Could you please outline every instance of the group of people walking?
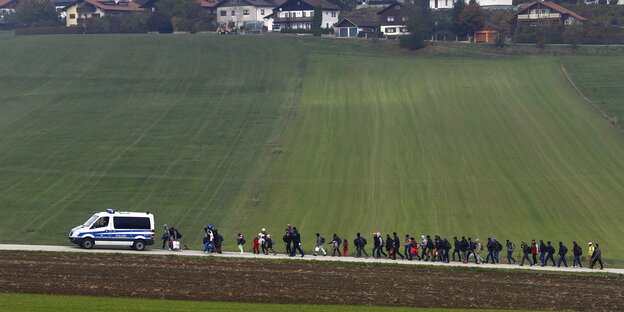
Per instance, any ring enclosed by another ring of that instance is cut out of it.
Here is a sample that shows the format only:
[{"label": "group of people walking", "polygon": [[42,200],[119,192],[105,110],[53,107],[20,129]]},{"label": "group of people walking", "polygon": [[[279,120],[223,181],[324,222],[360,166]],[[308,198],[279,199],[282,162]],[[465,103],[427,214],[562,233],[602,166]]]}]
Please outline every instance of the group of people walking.
[{"label": "group of people walking", "polygon": [[[486,240],[485,244],[478,239],[453,237],[453,242],[439,236],[421,235],[419,239],[407,234],[401,240],[396,232],[388,233],[384,236],[379,232],[373,232],[371,238],[373,246],[370,257],[366,250],[368,242],[364,235],[358,232],[353,242],[355,249],[354,257],[366,257],[395,259],[440,262],[460,261],[466,263],[473,261],[477,264],[485,263],[500,264],[500,255],[506,248],[506,259],[509,264],[517,264],[515,257],[516,244],[509,240],[502,242],[493,237]],[[568,267],[567,258],[569,250],[561,241],[556,249],[550,241],[533,240],[529,243],[521,242],[520,250],[522,256],[519,265],[523,266],[526,260],[530,266],[537,265],[546,266],[551,262],[553,266],[562,267]],[[347,239],[342,239],[335,232],[329,242],[320,233],[316,233],[314,255],[328,256],[325,245],[329,245],[332,256],[344,257],[349,256],[349,243]],[[293,257],[298,254],[303,258],[305,254],[303,249],[301,235],[297,228],[288,224],[282,237],[287,255]],[[278,254],[274,249],[275,241],[267,231],[265,227],[253,239],[252,253],[257,254]],[[211,223],[204,228],[205,235],[203,241],[205,253],[222,253],[223,238]],[[597,262],[603,270],[602,256],[599,244],[588,242],[588,266],[593,269]],[[577,242],[573,242],[571,251],[572,257],[572,267],[582,267],[583,250]],[[242,233],[237,233],[237,245],[241,254],[245,252],[246,240]],[[163,249],[165,245],[165,235],[168,242],[171,236],[175,237],[179,236],[179,232],[172,227],[166,229],[163,239]],[[555,263],[555,253],[558,261]]]}]

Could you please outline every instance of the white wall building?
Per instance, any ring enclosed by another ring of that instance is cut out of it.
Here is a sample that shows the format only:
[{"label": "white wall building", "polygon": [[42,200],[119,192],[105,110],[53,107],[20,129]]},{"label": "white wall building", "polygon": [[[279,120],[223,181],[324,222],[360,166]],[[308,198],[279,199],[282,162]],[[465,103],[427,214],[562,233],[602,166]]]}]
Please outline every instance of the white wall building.
[{"label": "white wall building", "polygon": [[340,8],[333,4],[325,0],[289,0],[274,9],[272,14],[266,18],[268,22],[272,21],[273,27],[273,31],[279,31],[282,29],[302,29],[306,30],[311,29],[314,18],[314,12],[315,8],[320,7],[322,11],[322,19],[321,28],[332,28],[339,20]]}]

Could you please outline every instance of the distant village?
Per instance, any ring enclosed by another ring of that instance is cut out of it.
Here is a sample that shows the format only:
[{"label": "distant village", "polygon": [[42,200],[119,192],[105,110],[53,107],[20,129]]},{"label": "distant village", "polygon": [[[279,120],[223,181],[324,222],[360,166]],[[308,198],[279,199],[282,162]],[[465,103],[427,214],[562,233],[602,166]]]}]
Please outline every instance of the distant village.
[{"label": "distant village", "polygon": [[[145,32],[215,32],[221,34],[297,33],[302,34],[311,33],[315,22],[320,24],[323,34],[343,38],[380,38],[395,39],[410,33],[408,23],[416,0],[357,0],[353,2],[338,0],[189,0],[0,0],[0,25],[9,23],[10,19],[24,2],[50,2],[57,13],[59,23],[69,28],[84,29],[84,33],[97,32],[98,27],[104,27],[97,21],[104,18],[143,19],[148,28]],[[431,31],[431,40],[449,41],[494,42],[502,31],[488,21],[494,12],[502,12],[506,14],[505,24],[509,26],[502,36],[509,37],[518,29],[527,29],[542,25],[556,26],[563,32],[567,26],[578,25],[588,22],[589,18],[564,6],[561,2],[533,1],[520,3],[516,0],[472,0],[485,12],[482,23],[477,22],[471,31],[457,29],[457,12],[451,12],[457,8],[457,0],[423,0],[429,2],[429,7],[433,13],[435,26]],[[619,7],[624,4],[624,0],[613,0],[603,3],[594,0],[578,2],[570,2],[578,6],[597,6],[605,4],[611,7]],[[191,4],[177,9],[175,1]],[[148,16],[157,15],[163,13],[162,21]],[[21,27],[50,25],[28,25],[23,23]],[[160,29],[170,24],[170,29]],[[176,10],[183,13],[170,13]]]}]

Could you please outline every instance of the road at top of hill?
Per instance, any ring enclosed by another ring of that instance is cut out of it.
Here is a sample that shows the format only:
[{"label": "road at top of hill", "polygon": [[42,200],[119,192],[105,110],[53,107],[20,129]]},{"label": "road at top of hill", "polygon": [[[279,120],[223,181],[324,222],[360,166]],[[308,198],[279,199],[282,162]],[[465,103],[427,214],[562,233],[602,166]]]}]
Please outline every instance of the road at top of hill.
[{"label": "road at top of hill", "polygon": [[359,265],[308,261],[269,261],[212,257],[143,256],[114,254],[1,251],[0,256],[0,292],[142,297],[146,298],[275,303],[343,304],[390,306],[480,308],[543,309],[610,311],[620,309],[624,298],[624,277],[611,275],[599,276],[564,275],[532,272],[447,270],[418,266],[399,266]]}]

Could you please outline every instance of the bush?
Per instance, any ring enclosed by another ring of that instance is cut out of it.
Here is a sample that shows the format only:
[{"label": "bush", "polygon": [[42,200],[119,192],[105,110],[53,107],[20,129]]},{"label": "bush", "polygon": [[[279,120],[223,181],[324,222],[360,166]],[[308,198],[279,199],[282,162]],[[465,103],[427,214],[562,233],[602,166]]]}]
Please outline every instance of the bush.
[{"label": "bush", "polygon": [[84,21],[84,29],[85,33],[93,34],[116,33],[146,33],[148,29],[144,18],[138,14],[124,14],[122,15],[107,15],[101,18],[89,18]]},{"label": "bush", "polygon": [[159,12],[155,12],[149,15],[147,22],[147,27],[148,31],[153,31],[161,33],[173,33],[173,25],[171,19],[164,14]]}]

